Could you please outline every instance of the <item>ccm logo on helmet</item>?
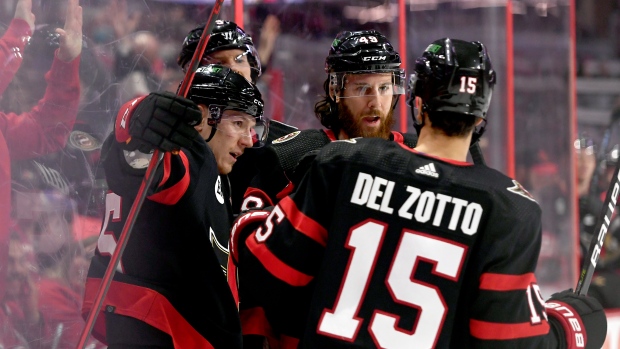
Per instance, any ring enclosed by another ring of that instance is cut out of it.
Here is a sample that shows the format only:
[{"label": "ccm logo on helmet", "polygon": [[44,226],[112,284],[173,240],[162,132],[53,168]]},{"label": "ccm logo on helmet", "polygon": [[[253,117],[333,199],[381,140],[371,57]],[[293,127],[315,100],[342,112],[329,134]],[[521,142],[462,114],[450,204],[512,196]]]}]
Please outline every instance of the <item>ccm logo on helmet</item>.
[{"label": "ccm logo on helmet", "polygon": [[387,56],[371,56],[367,57],[363,57],[362,60],[365,61],[379,61],[386,60],[387,58]]},{"label": "ccm logo on helmet", "polygon": [[575,315],[570,309],[563,305],[557,303],[551,302],[546,303],[546,308],[552,309],[556,312],[564,317],[570,325],[574,335],[574,340],[577,347],[581,348],[585,347],[585,340],[583,330],[580,324],[580,322]]}]

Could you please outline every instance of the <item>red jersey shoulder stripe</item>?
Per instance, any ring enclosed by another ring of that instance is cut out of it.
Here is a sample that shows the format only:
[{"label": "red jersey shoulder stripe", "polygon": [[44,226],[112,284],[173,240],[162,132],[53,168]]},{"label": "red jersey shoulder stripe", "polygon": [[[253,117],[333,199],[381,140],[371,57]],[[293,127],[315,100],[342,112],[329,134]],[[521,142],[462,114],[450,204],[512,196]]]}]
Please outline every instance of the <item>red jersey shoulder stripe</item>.
[{"label": "red jersey shoulder stripe", "polygon": [[[108,305],[114,306],[117,314],[133,317],[169,334],[173,340],[175,347],[214,349],[210,342],[191,326],[187,321],[174,307],[166,297],[151,289],[116,281],[112,281],[102,308]],[[94,300],[99,289],[102,279],[89,277],[86,282],[82,312],[84,319],[94,304]],[[105,324],[99,315],[104,313],[101,309],[96,320],[104,324],[94,325],[100,330],[105,330]],[[98,338],[103,338],[102,332]]]},{"label": "red jersey shoulder stripe", "polygon": [[285,214],[287,218],[296,230],[312,239],[318,243],[325,247],[327,243],[327,230],[324,228],[317,222],[300,211],[290,197],[284,197],[278,205]]},{"label": "red jersey shoulder stripe", "polygon": [[287,185],[278,193],[276,194],[276,198],[281,200],[283,198],[287,196],[292,193],[295,188],[295,185],[291,182],[289,181]]},{"label": "red jersey shoulder stripe", "polygon": [[[190,182],[189,162],[187,157],[183,152],[179,152],[178,157],[179,155],[184,166],[185,172],[181,180],[170,187],[148,197],[151,200],[163,204],[170,205],[174,205],[181,199],[188,189]],[[164,172],[163,178],[159,185],[160,187],[164,185],[169,178],[171,165],[171,153],[165,153],[163,162]]]},{"label": "red jersey shoulder stripe", "polygon": [[314,277],[301,272],[293,268],[282,261],[270,251],[264,243],[258,243],[255,238],[255,234],[251,234],[246,240],[246,245],[251,252],[272,275],[292,286],[306,286]]}]

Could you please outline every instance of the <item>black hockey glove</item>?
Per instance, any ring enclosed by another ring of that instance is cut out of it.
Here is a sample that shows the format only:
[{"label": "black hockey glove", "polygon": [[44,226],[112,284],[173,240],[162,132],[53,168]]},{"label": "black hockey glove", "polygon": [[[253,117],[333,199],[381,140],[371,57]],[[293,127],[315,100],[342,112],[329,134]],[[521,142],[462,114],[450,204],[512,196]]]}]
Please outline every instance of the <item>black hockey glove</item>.
[{"label": "black hockey glove", "polygon": [[[129,134],[132,138],[123,146],[127,150],[133,150],[137,149],[144,153],[148,153],[155,148],[165,152],[173,151],[182,148],[191,148],[192,143],[199,133],[193,128],[202,121],[201,111],[193,101],[170,92],[152,92],[133,108],[125,112],[124,124],[129,124]],[[119,124],[117,122],[117,132]]]},{"label": "black hockey glove", "polygon": [[560,349],[575,349],[579,348],[594,349],[600,349],[605,341],[607,329],[607,320],[603,309],[601,305],[595,298],[577,295],[571,289],[553,294],[547,302],[546,309],[550,325],[557,335]]}]

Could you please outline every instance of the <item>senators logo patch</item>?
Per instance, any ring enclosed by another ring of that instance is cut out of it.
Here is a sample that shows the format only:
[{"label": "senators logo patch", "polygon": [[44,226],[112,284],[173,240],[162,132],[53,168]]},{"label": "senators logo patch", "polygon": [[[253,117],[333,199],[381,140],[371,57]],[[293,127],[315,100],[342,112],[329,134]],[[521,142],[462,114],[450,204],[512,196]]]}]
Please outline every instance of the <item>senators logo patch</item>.
[{"label": "senators logo patch", "polygon": [[512,181],[514,185],[513,187],[508,187],[507,190],[514,193],[524,197],[532,201],[536,202],[532,195],[518,182],[516,180],[512,180]]},{"label": "senators logo patch", "polygon": [[274,144],[283,143],[292,139],[296,137],[301,131],[296,131],[291,133],[290,133],[277,139],[272,142]]}]

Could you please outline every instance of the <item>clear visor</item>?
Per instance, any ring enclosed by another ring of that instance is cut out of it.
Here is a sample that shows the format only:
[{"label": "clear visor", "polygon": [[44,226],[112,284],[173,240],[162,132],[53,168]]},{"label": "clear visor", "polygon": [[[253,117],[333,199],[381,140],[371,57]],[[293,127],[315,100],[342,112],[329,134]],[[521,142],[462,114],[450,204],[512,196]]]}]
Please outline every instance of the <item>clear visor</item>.
[{"label": "clear visor", "polygon": [[338,86],[341,98],[402,95],[406,93],[406,82],[404,71],[401,69],[395,71],[375,72],[370,73],[362,71],[357,71],[330,73],[330,80],[332,85]]},{"label": "clear visor", "polygon": [[231,110],[225,110],[222,117],[215,127],[218,131],[232,137],[241,137],[244,141],[252,143],[252,147],[261,147],[266,144],[269,127],[269,120],[262,117],[257,121],[253,116],[239,111]]},{"label": "clear visor", "polygon": [[[223,56],[218,57],[215,53],[208,54],[202,57],[199,66],[205,66],[211,64],[218,64],[234,66],[235,65],[248,65],[251,69],[255,70],[260,77],[261,70],[260,61],[256,60],[255,57],[258,57],[258,53],[254,47],[249,45],[245,45],[245,50],[241,53],[234,56],[227,57]],[[225,49],[216,52],[228,51]],[[243,48],[234,48],[236,49],[243,50]]]}]

